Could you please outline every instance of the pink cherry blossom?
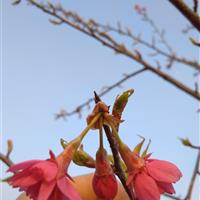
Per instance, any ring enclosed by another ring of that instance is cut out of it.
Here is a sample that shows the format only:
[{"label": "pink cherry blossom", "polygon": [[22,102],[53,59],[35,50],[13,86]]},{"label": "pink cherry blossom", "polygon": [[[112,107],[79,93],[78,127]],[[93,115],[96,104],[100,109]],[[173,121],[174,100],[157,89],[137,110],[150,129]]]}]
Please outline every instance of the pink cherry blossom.
[{"label": "pink cherry blossom", "polygon": [[123,150],[121,149],[120,153],[127,167],[128,173],[127,185],[128,185],[139,200],[159,200],[161,194],[165,193],[174,194],[175,192],[174,188],[172,184],[178,181],[182,176],[182,174],[178,168],[172,163],[167,161],[154,159],[149,159],[150,155],[149,153],[146,157],[140,157],[137,153],[133,152],[126,146],[124,146]]},{"label": "pink cherry blossom", "polygon": [[72,178],[66,173],[66,169],[71,161],[71,156],[73,153],[72,147],[67,147],[64,152],[57,157],[50,151],[50,159],[44,160],[31,160],[27,161],[11,166],[7,171],[15,173],[7,182],[15,188],[20,188],[20,191],[25,191],[28,196],[34,200],[81,200],[79,195],[74,188],[72,184]]}]

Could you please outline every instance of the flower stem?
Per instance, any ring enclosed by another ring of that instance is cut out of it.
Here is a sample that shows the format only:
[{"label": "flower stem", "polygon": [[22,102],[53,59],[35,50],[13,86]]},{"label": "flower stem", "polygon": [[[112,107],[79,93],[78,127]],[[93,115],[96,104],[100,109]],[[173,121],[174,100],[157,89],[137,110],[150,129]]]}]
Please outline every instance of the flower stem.
[{"label": "flower stem", "polygon": [[118,143],[120,149],[123,145],[124,147],[124,144],[120,137],[118,132],[114,125],[113,124],[113,123],[108,121],[107,123],[109,124],[112,130],[112,132],[113,132],[116,139]]},{"label": "flower stem", "polygon": [[103,131],[102,126],[100,126],[99,133],[100,149],[103,149]]},{"label": "flower stem", "polygon": [[99,119],[101,117],[102,113],[98,113],[92,120],[90,123],[83,131],[79,136],[78,138],[80,139],[80,143],[82,141],[85,136],[88,132]]}]

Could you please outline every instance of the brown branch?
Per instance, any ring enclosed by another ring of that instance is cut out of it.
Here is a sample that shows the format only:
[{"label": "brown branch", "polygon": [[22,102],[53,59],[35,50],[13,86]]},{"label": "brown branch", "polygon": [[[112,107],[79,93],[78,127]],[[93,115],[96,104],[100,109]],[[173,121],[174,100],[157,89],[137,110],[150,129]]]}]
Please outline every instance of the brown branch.
[{"label": "brown branch", "polygon": [[185,200],[179,197],[174,196],[169,194],[164,194],[164,196],[170,198],[170,199],[179,200]]},{"label": "brown branch", "polygon": [[195,26],[197,30],[200,31],[200,18],[197,13],[196,13],[191,9],[187,6],[183,0],[169,0],[169,2],[177,8],[190,22],[192,25],[193,23],[194,28]]},{"label": "brown branch", "polygon": [[191,200],[192,193],[195,181],[198,174],[200,162],[200,151],[199,149],[198,154],[195,166],[192,177],[190,183],[187,194],[184,200]]},{"label": "brown branch", "polygon": [[[88,22],[83,21],[82,18],[75,14],[69,11],[64,10],[61,6],[60,4],[58,9],[57,7],[50,4],[49,6],[38,3],[34,0],[28,0],[28,2],[47,13],[53,16],[59,20],[63,23],[67,24],[76,29],[89,36],[90,36],[100,42],[104,45],[114,50],[115,52],[120,53],[131,58],[142,65],[147,69],[154,73],[155,74],[161,77],[168,82],[177,87],[181,90],[185,92],[198,100],[200,100],[200,96],[199,92],[193,90],[187,86],[165,73],[160,70],[155,68],[151,65],[143,60],[141,56],[141,55],[138,54],[138,50],[135,54],[130,51],[122,44],[118,43],[110,36],[106,33],[99,32],[97,28],[95,26],[95,30]],[[70,21],[71,20],[65,17],[71,17],[73,21],[74,22]],[[61,14],[65,15],[66,16],[62,16]]]},{"label": "brown branch", "polygon": [[197,14],[198,10],[198,2],[199,4],[198,0],[193,0],[194,4],[193,8],[194,12],[196,12]]},{"label": "brown branch", "polygon": [[[125,75],[125,77],[121,79],[112,85],[107,87],[106,88],[105,90],[100,93],[99,92],[99,97],[102,97],[103,96],[115,88],[120,86],[120,85],[128,80],[133,77],[142,73],[146,70],[146,68],[142,68],[142,69],[135,71],[129,74]],[[85,107],[87,107],[93,100],[94,102],[94,98],[91,98],[89,99],[85,102],[80,105],[72,111],[71,112],[67,112],[63,110],[61,110],[61,112],[57,114],[56,115],[56,119],[63,118],[67,117],[65,116],[70,116],[79,112]]]},{"label": "brown branch", "polygon": [[9,157],[5,155],[0,152],[0,160],[4,163],[9,167],[14,164]]},{"label": "brown branch", "polygon": [[167,58],[168,58],[169,61],[172,60],[189,66],[199,71],[200,71],[200,66],[197,61],[195,61],[189,60],[183,57],[180,57],[174,53],[173,54],[173,49],[170,54],[164,51],[155,45],[155,43],[152,38],[152,43],[148,42],[144,40],[139,36],[134,35],[129,29],[125,30],[113,27],[109,25],[96,24],[100,27],[106,32],[107,32],[111,31],[127,37],[128,37],[134,41],[134,44],[136,44],[138,43],[143,45],[154,51],[155,51],[155,53],[163,56]]},{"label": "brown branch", "polygon": [[[112,153],[114,159],[114,163],[115,171],[116,174],[120,180],[122,184],[130,199],[130,200],[134,200],[132,198],[132,194],[126,183],[126,178],[123,170],[120,163],[120,159],[118,147],[118,144],[110,129],[107,125],[104,125],[103,127],[107,137],[108,141],[109,142]],[[100,97],[98,96],[96,92],[95,93],[95,99],[94,97],[95,103],[99,103],[97,102],[101,101]]]},{"label": "brown branch", "polygon": [[104,126],[104,130],[106,134],[108,141],[110,145],[111,150],[113,155],[114,160],[114,164],[116,172],[116,174],[120,180],[122,184],[130,199],[132,200],[132,197],[130,189],[128,188],[126,182],[126,178],[124,174],[123,170],[120,164],[120,157],[118,151],[119,153],[118,149],[118,145],[115,138],[113,136],[112,132],[111,132],[109,127],[105,125]]}]

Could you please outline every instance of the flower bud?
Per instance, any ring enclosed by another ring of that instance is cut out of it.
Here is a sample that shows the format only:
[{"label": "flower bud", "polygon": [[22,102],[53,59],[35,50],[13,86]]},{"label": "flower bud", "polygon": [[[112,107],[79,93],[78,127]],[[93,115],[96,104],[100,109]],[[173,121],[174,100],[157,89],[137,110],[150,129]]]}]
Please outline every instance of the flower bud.
[{"label": "flower bud", "polygon": [[114,174],[111,166],[108,159],[107,154],[105,149],[101,148],[97,151],[96,158],[96,170],[93,178],[93,182],[92,183],[95,194],[101,199],[104,200],[113,200],[115,197],[117,193],[118,188],[118,184],[116,178]]}]

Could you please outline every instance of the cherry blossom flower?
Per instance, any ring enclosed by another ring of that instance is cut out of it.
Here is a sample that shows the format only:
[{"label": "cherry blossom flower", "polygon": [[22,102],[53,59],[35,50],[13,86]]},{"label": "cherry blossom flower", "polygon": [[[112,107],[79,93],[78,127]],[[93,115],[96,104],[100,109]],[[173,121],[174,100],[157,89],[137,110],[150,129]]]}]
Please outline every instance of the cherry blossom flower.
[{"label": "cherry blossom flower", "polygon": [[167,161],[154,159],[150,159],[151,154],[149,154],[144,157],[140,156],[136,153],[131,151],[125,144],[120,151],[120,153],[127,167],[128,174],[127,185],[132,189],[134,194],[137,196],[138,200],[159,200],[161,194],[165,193],[174,194],[175,192],[172,184],[178,181],[182,176],[181,171],[172,163]]},{"label": "cherry blossom flower", "polygon": [[7,182],[15,188],[19,187],[21,191],[25,191],[28,196],[34,200],[81,200],[80,196],[76,191],[73,186],[73,180],[66,171],[70,163],[74,153],[75,149],[72,142],[72,144],[68,145],[64,151],[57,157],[50,150],[50,159],[44,160],[31,160],[27,161],[11,166],[7,171],[15,173]]}]

